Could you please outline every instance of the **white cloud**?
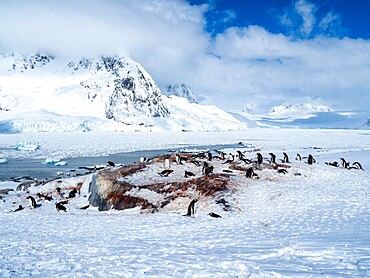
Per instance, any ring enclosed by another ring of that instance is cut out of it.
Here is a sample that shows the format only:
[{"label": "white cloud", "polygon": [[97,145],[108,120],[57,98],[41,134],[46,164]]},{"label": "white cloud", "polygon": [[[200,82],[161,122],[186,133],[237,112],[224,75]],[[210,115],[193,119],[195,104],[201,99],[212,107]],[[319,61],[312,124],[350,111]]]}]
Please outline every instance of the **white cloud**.
[{"label": "white cloud", "polygon": [[[190,5],[184,0],[142,0],[138,1],[124,0],[59,1],[55,0],[41,1],[1,0],[0,5],[0,40],[12,49],[31,51],[45,51],[53,54],[77,57],[112,54],[129,56],[143,65],[162,88],[171,83],[186,82],[192,87],[195,93],[203,97],[205,103],[212,103],[226,109],[242,109],[246,103],[252,103],[255,107],[266,110],[273,105],[289,101],[296,102],[321,99],[323,103],[336,109],[357,108],[368,108],[370,101],[370,44],[368,40],[314,36],[310,39],[296,39],[283,34],[274,34],[259,26],[233,27],[212,39],[205,29],[205,12],[210,8],[206,5],[198,6]],[[294,3],[303,20],[303,24],[298,26],[305,34],[312,34],[313,26],[316,22],[313,16],[315,9],[309,2],[301,0]],[[322,19],[319,24],[324,29],[337,20],[334,12]],[[295,24],[288,15],[285,22]]]},{"label": "white cloud", "polygon": [[190,42],[195,38],[202,39],[203,31],[203,7],[194,7],[181,0],[170,1],[163,0],[153,1],[145,0],[137,1],[123,0],[119,1],[111,0],[101,1],[97,0],[63,1],[51,0],[15,1],[5,0],[0,3],[0,32],[1,40],[5,41],[12,46],[18,48],[36,49],[43,48],[47,51],[53,51],[58,54],[73,55],[91,55],[115,53],[131,54],[140,51],[151,49],[160,52],[169,51],[169,55],[175,55],[179,52],[191,52],[202,45],[201,40],[197,45]]},{"label": "white cloud", "polygon": [[[370,102],[370,81],[365,77],[370,75],[370,42],[365,40],[357,40],[346,38],[342,39],[323,37],[318,37],[308,40],[295,40],[281,34],[272,34],[260,27],[250,26],[246,28],[232,28],[219,35],[216,39],[214,48],[215,54],[225,63],[222,67],[226,73],[234,76],[234,91],[248,91],[249,95],[247,102],[251,99],[257,98],[266,103],[279,102],[311,98],[312,99],[322,98],[325,103],[341,109],[351,106],[361,106],[366,109]],[[366,102],[361,103],[360,98]]]},{"label": "white cloud", "polygon": [[303,22],[300,29],[301,33],[307,37],[310,35],[314,27],[315,22],[316,20],[314,14],[315,10],[315,6],[311,3],[304,0],[298,0],[295,4],[295,10],[301,17]]}]

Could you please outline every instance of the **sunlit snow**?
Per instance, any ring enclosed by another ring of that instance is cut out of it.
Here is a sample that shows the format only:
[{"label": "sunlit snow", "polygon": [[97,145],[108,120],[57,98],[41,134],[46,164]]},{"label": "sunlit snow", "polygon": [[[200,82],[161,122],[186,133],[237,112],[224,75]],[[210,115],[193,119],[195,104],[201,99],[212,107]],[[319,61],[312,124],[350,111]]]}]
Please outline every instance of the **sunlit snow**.
[{"label": "sunlit snow", "polygon": [[[190,199],[171,204],[168,209],[153,214],[141,213],[139,208],[122,211],[99,212],[96,208],[79,209],[87,203],[88,187],[91,176],[63,179],[59,186],[67,190],[83,180],[82,194],[66,205],[68,212],[57,212],[54,204],[59,198],[53,193],[54,201],[44,201],[40,208],[30,209],[25,196],[39,192],[54,192],[57,180],[39,188],[30,188],[28,193],[22,191],[10,192],[2,197],[0,205],[0,276],[7,277],[248,277],[368,277],[370,273],[370,222],[370,188],[370,132],[359,130],[316,130],[252,129],[244,132],[210,133],[140,133],[0,134],[0,157],[11,159],[26,157],[64,157],[99,154],[143,149],[203,146],[222,143],[239,143],[258,148],[265,158],[273,151],[280,160],[284,151],[289,154],[292,166],[287,175],[279,175],[266,170],[259,172],[260,180],[247,179],[242,175],[235,177],[241,184],[226,197],[234,205],[234,209],[226,212],[211,200],[199,198],[195,219],[184,216]],[[341,156],[352,162],[360,161],[365,170],[350,170],[324,165],[328,161],[338,160]],[[11,148],[21,141],[40,142],[40,150],[25,152],[17,151]],[[305,158],[311,152],[318,164],[307,165],[306,161],[294,161],[297,151]],[[0,188],[16,188],[16,183],[0,183]],[[207,215],[212,211],[218,213],[222,218],[212,218]],[[141,192],[152,199],[161,198],[149,192]],[[21,204],[26,208],[21,211],[12,212]],[[237,149],[231,148],[224,151],[233,153]],[[254,158],[255,153],[250,153],[249,158]]]}]

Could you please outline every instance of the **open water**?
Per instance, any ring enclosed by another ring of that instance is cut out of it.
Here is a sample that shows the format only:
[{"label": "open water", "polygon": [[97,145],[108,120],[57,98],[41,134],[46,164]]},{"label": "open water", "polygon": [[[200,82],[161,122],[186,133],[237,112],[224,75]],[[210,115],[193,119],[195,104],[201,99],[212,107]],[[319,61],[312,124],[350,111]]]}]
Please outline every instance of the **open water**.
[{"label": "open water", "polygon": [[[26,177],[30,179],[49,179],[58,177],[58,172],[64,172],[60,177],[67,177],[67,172],[72,176],[85,174],[90,171],[80,167],[90,167],[96,165],[106,165],[109,160],[117,164],[132,164],[140,161],[140,157],[152,158],[158,156],[167,154],[181,150],[180,149],[168,150],[149,150],[112,154],[107,156],[87,157],[79,157],[63,159],[63,161],[67,161],[68,165],[61,166],[49,165],[43,165],[44,159],[35,159],[25,158],[9,159],[7,163],[0,164],[0,181],[7,181],[15,178]],[[196,146],[198,147],[185,146],[181,147],[191,149],[195,148],[200,150],[205,149],[215,150],[215,149],[235,147],[238,145],[216,145],[212,146]]]}]

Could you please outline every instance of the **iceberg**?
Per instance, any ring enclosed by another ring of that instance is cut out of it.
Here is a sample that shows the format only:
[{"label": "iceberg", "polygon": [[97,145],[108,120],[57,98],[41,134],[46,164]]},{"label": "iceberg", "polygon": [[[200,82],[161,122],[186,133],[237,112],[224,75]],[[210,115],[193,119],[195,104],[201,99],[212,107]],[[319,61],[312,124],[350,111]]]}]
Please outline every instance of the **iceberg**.
[{"label": "iceberg", "polygon": [[66,161],[61,161],[57,162],[53,165],[58,166],[63,166],[68,165],[68,162]]},{"label": "iceberg", "polygon": [[39,143],[25,142],[21,142],[16,145],[16,150],[23,151],[34,151],[40,149],[40,147]]},{"label": "iceberg", "polygon": [[0,157],[0,164],[3,164],[8,162],[8,160],[4,158],[1,159]]},{"label": "iceberg", "polygon": [[184,148],[179,151],[182,153],[199,153],[208,152],[211,150],[209,149],[199,149],[195,148],[191,149]]},{"label": "iceberg", "polygon": [[59,166],[63,166],[68,165],[68,162],[66,161],[62,161],[61,159],[55,158],[46,158],[44,162],[42,162],[42,164],[49,165]]}]

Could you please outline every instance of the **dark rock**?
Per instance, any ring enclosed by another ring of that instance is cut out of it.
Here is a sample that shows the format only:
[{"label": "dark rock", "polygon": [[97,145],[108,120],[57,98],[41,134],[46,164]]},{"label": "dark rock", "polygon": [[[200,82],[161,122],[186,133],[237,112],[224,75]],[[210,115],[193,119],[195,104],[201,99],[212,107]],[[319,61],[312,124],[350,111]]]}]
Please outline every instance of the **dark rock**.
[{"label": "dark rock", "polygon": [[8,189],[0,189],[0,195],[4,195],[9,193],[7,192],[15,191],[12,189],[6,188]]}]

